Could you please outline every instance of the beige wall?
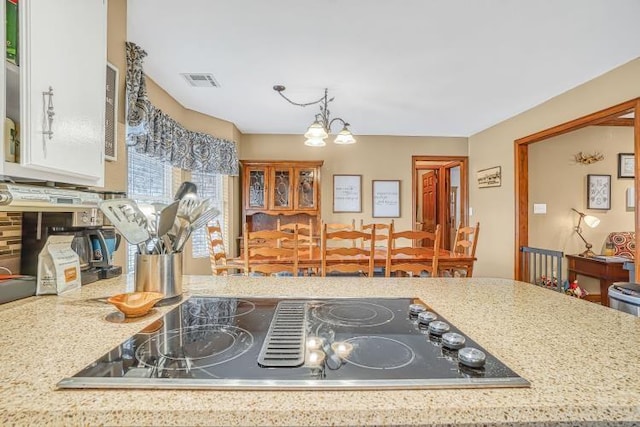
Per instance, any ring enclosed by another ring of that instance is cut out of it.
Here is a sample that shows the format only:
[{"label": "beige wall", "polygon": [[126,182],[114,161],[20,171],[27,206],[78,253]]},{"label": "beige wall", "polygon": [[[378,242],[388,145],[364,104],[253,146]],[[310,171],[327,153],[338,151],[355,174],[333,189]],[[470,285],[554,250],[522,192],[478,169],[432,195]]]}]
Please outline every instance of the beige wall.
[{"label": "beige wall", "polygon": [[[108,61],[119,69],[118,137],[117,162],[107,162],[105,169],[105,188],[109,190],[127,191],[127,163],[126,148],[124,144],[125,136],[124,116],[125,108],[125,91],[126,58],[125,51],[127,12],[127,0],[110,0],[108,6],[108,44],[107,55]],[[233,140],[239,142],[240,134],[234,124],[229,122],[208,116],[185,108],[152,80],[147,77],[147,92],[151,102],[189,130],[207,133],[220,138]],[[196,259],[184,256],[184,270],[186,274],[211,274],[209,258]],[[126,265],[125,256],[125,245],[123,245],[116,255],[116,265]],[[186,255],[191,253],[190,241],[183,250]],[[231,184],[232,191],[238,192],[238,185]],[[237,178],[231,178],[230,181],[237,182]],[[234,194],[232,199],[237,200],[238,196]],[[188,179],[188,174],[184,174],[184,178]]]},{"label": "beige wall", "polygon": [[[321,205],[322,219],[327,222],[347,222],[354,218],[358,224],[361,218],[366,222],[372,222],[372,180],[382,179],[401,180],[400,188],[401,194],[401,218],[395,218],[395,224],[400,228],[410,228],[412,224],[412,164],[411,155],[440,155],[467,156],[467,138],[429,137],[365,136],[357,136],[357,144],[341,146],[328,142],[325,147],[306,147],[302,135],[260,135],[252,134],[243,136],[239,157],[244,160],[325,160],[321,172]],[[333,213],[332,190],[333,174],[345,174],[362,175],[362,213]],[[379,218],[377,222],[391,220]]]},{"label": "beige wall", "polygon": [[[574,230],[579,218],[572,208],[590,215],[596,216],[602,221],[597,228],[592,229],[585,225],[582,226],[584,237],[593,245],[593,252],[601,253],[608,233],[615,231],[634,231],[634,210],[626,208],[626,189],[634,187],[634,179],[617,179],[618,161],[618,153],[626,153],[633,152],[633,127],[614,127],[592,126],[531,145],[529,151],[529,227],[532,232],[529,237],[529,246],[561,251],[567,254],[576,254],[585,250],[584,244]],[[587,174],[611,175],[611,210],[587,210],[586,186]],[[599,152],[604,156],[604,160],[586,165],[575,162],[574,157],[579,151],[588,154]],[[599,293],[599,285],[595,279],[580,277],[578,282],[590,292]],[[533,203],[546,204],[547,214],[533,214]],[[567,277],[565,262],[563,276]]]},{"label": "beige wall", "polygon": [[[477,249],[478,262],[474,270],[474,275],[512,278],[514,271],[515,222],[514,173],[514,140],[553,126],[622,102],[640,96],[640,85],[637,80],[640,75],[640,59],[637,59],[573,89],[523,113],[469,137],[470,176],[470,206],[473,210],[473,216],[469,217],[471,222],[480,221],[482,230]],[[502,166],[502,187],[478,189],[475,180],[476,171],[497,165]],[[530,230],[530,234],[534,235],[538,230]]]},{"label": "beige wall", "polygon": [[[126,39],[126,20],[127,0],[109,0],[108,5],[107,59],[107,60],[119,70],[117,116],[117,141],[116,154],[117,160],[113,162],[105,161],[105,180],[104,189],[112,191],[127,191],[127,161],[125,143],[125,128],[124,124],[125,110],[125,95],[124,91],[126,71],[125,43]],[[126,266],[126,245],[124,241],[115,253],[114,260],[114,265]]]}]

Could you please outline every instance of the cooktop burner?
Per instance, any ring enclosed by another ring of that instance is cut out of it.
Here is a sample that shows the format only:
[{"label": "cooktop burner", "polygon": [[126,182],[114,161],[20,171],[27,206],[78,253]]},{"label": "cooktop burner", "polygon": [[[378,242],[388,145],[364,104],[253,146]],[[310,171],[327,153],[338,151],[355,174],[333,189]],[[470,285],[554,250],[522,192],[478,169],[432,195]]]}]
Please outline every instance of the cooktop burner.
[{"label": "cooktop burner", "polygon": [[57,383],[60,388],[305,389],[456,388],[501,387],[526,387],[530,384],[420,300],[408,298],[314,299],[227,298],[195,296],[188,299],[75,375]]},{"label": "cooktop burner", "polygon": [[356,301],[337,301],[322,303],[313,306],[312,313],[315,317],[321,321],[340,326],[357,327],[369,327],[378,326],[390,322],[394,319],[394,313],[390,309],[378,304],[358,300]]}]

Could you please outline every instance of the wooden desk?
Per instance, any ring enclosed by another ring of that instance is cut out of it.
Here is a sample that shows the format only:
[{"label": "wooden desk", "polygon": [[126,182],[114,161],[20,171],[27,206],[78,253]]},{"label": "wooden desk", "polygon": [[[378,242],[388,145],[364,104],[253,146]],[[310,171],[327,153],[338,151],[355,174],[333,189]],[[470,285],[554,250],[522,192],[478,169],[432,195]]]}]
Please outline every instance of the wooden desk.
[{"label": "wooden desk", "polygon": [[576,255],[566,255],[568,262],[568,280],[570,283],[576,280],[576,275],[581,275],[594,278],[599,279],[600,283],[600,301],[602,305],[609,306],[608,293],[608,287],[614,282],[627,282],[629,278],[629,272],[623,269],[624,262],[607,262],[594,258],[583,257]]}]

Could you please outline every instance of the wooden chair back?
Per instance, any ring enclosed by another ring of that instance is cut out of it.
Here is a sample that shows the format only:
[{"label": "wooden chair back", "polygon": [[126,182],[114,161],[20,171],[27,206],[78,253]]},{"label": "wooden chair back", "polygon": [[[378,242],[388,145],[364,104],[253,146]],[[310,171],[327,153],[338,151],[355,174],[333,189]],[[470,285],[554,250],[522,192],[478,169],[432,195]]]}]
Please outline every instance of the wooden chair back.
[{"label": "wooden chair back", "polygon": [[[313,221],[310,217],[308,223],[290,223],[282,224],[279,217],[277,220],[277,230],[281,231],[292,232],[297,228],[298,234],[298,259],[302,258],[313,259],[315,243],[314,242],[314,232]],[[281,244],[292,245],[290,241],[285,241]]]},{"label": "wooden chair back", "polygon": [[452,252],[460,253],[475,257],[476,246],[479,234],[479,230],[480,226],[478,221],[474,227],[460,225],[456,232],[455,239],[452,248]]},{"label": "wooden chair back", "polygon": [[[322,223],[322,230],[326,225],[327,232],[331,233],[339,231],[356,231],[355,223],[355,219],[352,219],[350,223]],[[354,239],[351,243],[351,247],[356,247],[356,242]]]},{"label": "wooden chair back", "polygon": [[219,221],[215,220],[212,224],[207,226],[207,231],[209,239],[209,246],[210,262],[213,275],[227,274],[227,255],[225,249],[222,231]]},{"label": "wooden chair back", "polygon": [[[452,246],[452,252],[469,256],[475,258],[476,247],[479,235],[480,226],[478,221],[474,227],[460,225],[457,229],[454,242]],[[474,261],[463,265],[455,266],[444,271],[442,271],[443,275],[454,277],[455,276],[472,277]]]},{"label": "wooden chair back", "polygon": [[[374,229],[375,229],[375,233],[374,238],[375,242],[382,241],[387,241],[390,230],[394,224],[393,218],[390,223],[373,223],[365,224],[361,218],[360,223],[360,231],[367,233]],[[363,240],[360,243],[361,248],[365,248],[367,244],[371,243],[371,241],[368,242]],[[377,246],[374,242],[373,247]]]},{"label": "wooden chair back", "polygon": [[[391,273],[399,272],[403,272],[418,276],[425,271],[432,277],[438,277],[438,269],[439,251],[441,234],[440,225],[437,225],[434,232],[418,230],[412,230],[395,232],[392,224],[388,237],[385,276],[390,277]],[[434,242],[430,247],[418,246],[418,242],[427,240]],[[415,258],[419,260],[410,260],[407,258]]]},{"label": "wooden chair back", "polygon": [[374,267],[374,256],[375,250],[372,248],[362,249],[364,248],[354,247],[353,242],[359,239],[370,241],[374,237],[375,231],[375,226],[369,233],[353,230],[345,230],[332,232],[328,231],[328,224],[324,224],[321,239],[321,250],[322,254],[321,263],[321,276],[325,278],[327,274],[332,272],[365,274],[370,277],[373,277]]},{"label": "wooden chair back", "polygon": [[[273,230],[265,230],[250,232],[248,229],[248,224],[245,223],[243,236],[244,242],[244,256],[245,274],[256,273],[269,274],[288,272],[294,276],[298,276],[298,235],[297,228],[292,232]],[[264,243],[262,245],[250,244],[250,241],[259,241]],[[260,260],[269,260],[269,263],[261,263]]]}]

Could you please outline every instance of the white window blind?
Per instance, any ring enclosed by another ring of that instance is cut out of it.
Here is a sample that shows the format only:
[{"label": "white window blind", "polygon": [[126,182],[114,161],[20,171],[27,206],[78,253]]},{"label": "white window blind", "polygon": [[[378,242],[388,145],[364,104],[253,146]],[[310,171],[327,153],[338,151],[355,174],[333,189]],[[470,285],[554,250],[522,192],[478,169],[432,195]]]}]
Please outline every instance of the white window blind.
[{"label": "white window blind", "polygon": [[[173,201],[175,184],[180,182],[180,169],[174,168],[169,163],[164,163],[158,160],[143,154],[138,153],[133,149],[128,149],[128,197],[138,202],[157,202],[170,203]],[[134,271],[135,257],[137,250],[137,246],[133,245],[129,245],[127,267],[129,272]]]},{"label": "white window blind", "polygon": [[[223,234],[225,248],[229,248],[227,239],[228,233],[226,227],[225,215],[227,202],[227,198],[225,189],[223,176],[221,174],[196,172],[191,172],[191,181],[197,185],[199,198],[204,199],[209,198],[214,201],[213,206],[217,208],[221,213],[215,220],[219,221]],[[205,227],[195,230],[192,236],[192,258],[198,258],[209,257],[209,240]]]}]

